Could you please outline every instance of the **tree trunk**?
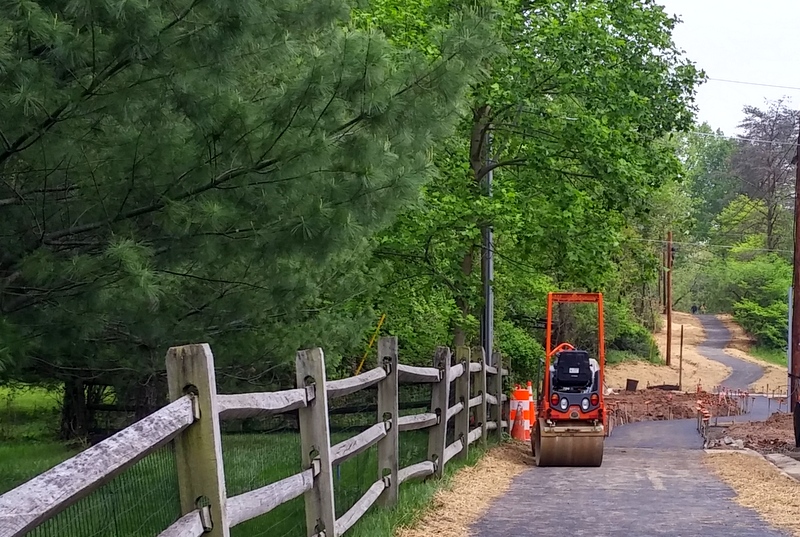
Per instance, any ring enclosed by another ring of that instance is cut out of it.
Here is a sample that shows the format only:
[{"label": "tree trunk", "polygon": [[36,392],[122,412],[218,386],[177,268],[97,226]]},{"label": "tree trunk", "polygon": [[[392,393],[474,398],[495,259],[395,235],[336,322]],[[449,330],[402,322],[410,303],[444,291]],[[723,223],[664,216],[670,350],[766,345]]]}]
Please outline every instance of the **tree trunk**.
[{"label": "tree trunk", "polygon": [[85,438],[88,434],[90,418],[86,403],[86,391],[84,383],[82,379],[69,379],[64,382],[64,392],[60,430],[60,434],[61,438],[66,440],[78,438]]},{"label": "tree trunk", "polygon": [[[473,173],[473,180],[477,186],[480,182],[487,162],[486,132],[489,125],[491,109],[488,103],[473,110],[473,124],[470,139],[470,163]],[[475,260],[475,244],[469,244],[461,265],[461,270],[466,282],[472,274]],[[469,289],[461,289],[460,295],[455,298],[464,320],[471,312],[468,297],[470,293]],[[454,330],[454,345],[467,345],[466,331],[461,323],[457,323]]]},{"label": "tree trunk", "polygon": [[147,416],[165,404],[164,400],[165,388],[162,383],[156,381],[155,377],[151,377],[142,383],[137,384],[135,394],[135,418],[137,421]]},{"label": "tree trunk", "polygon": [[[472,274],[474,258],[474,247],[470,247],[463,259],[461,267],[462,273],[467,278]],[[455,325],[454,336],[454,346],[462,346],[467,344],[466,331],[461,323]],[[465,290],[462,290],[462,294],[455,299],[464,320],[470,313],[470,308],[468,298],[463,294]]]},{"label": "tree trunk", "polygon": [[642,282],[641,292],[637,300],[634,301],[634,311],[637,319],[641,320],[645,318],[645,304],[647,293],[647,282]]}]

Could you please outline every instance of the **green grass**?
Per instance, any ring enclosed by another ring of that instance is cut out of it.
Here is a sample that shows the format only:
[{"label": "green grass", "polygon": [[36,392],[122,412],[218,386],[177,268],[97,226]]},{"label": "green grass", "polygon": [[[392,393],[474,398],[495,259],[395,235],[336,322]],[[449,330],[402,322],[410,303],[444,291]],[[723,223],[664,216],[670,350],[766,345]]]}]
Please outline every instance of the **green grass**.
[{"label": "green grass", "polygon": [[0,442],[53,442],[56,438],[59,415],[59,394],[39,387],[19,386],[0,386]]},{"label": "green grass", "polygon": [[[89,535],[116,537],[155,536],[179,517],[179,506],[174,454],[170,445],[151,454],[98,490],[31,532],[30,537],[75,537]],[[18,390],[0,388],[0,422],[0,493],[5,492],[76,454],[78,450],[53,440],[58,419],[57,399],[42,389]],[[223,434],[223,456],[228,497],[234,496],[296,474],[301,469],[299,434],[291,432],[265,434]],[[477,462],[481,449],[471,449],[469,460],[448,465],[445,479],[406,483],[401,487],[399,505],[393,509],[374,508],[347,534],[364,537],[390,537],[395,527],[412,523],[426,510],[435,491],[447,485],[449,477],[460,467]],[[377,447],[373,447],[334,469],[334,484],[337,518],[345,513],[377,479]],[[305,537],[304,501],[302,497],[285,504],[267,514],[233,528],[231,537]],[[425,432],[413,431],[400,434],[400,467],[425,460],[427,453],[427,436]],[[334,444],[356,434],[357,429],[332,434]]]},{"label": "green grass", "polygon": [[0,494],[45,471],[78,452],[70,449],[60,442],[48,442],[28,443],[1,441],[0,446]]},{"label": "green grass", "polygon": [[392,509],[373,508],[359,521],[347,535],[354,537],[393,537],[396,528],[409,526],[416,522],[429,508],[434,494],[443,487],[449,487],[452,476],[461,468],[475,465],[487,450],[471,446],[468,458],[463,461],[452,461],[445,467],[445,474],[442,480],[431,479],[426,481],[405,482],[400,488],[398,505]]},{"label": "green grass", "polygon": [[[99,490],[31,532],[31,537],[101,535],[134,537],[157,534],[179,517],[177,482],[173,452],[168,446],[149,456]],[[268,484],[297,473],[300,469],[299,440],[297,434],[280,433],[265,435],[248,434],[223,436],[223,455],[228,495],[233,496]],[[405,484],[401,487],[399,505],[393,510],[374,509],[350,531],[353,536],[391,536],[395,525],[412,523],[424,511],[436,490],[447,483],[447,479]],[[75,453],[57,443],[41,443],[33,446],[0,444],[0,493],[46,470]],[[334,482],[337,518],[353,505],[377,478],[377,453],[375,446],[334,469]],[[303,537],[305,533],[304,503],[302,497],[281,506],[268,514],[239,525],[232,530],[232,537],[251,537],[268,536]],[[400,465],[404,466],[424,460],[427,447],[426,433],[410,432],[401,434]],[[478,450],[473,450],[467,462],[448,465],[447,476],[465,464],[473,464],[478,458]],[[333,443],[340,441],[350,435],[334,434]]]},{"label": "green grass", "polygon": [[749,354],[758,359],[784,367],[787,367],[787,357],[786,350],[782,349],[776,349],[756,346],[750,349]]},{"label": "green grass", "polygon": [[41,410],[54,410],[58,408],[60,394],[42,387],[25,385],[17,385],[15,386],[0,386],[0,401],[11,407],[16,411],[27,412],[31,412]]},{"label": "green grass", "polygon": [[661,365],[663,361],[660,355],[657,351],[647,357],[641,356],[630,351],[623,351],[612,349],[606,350],[606,365],[612,365],[619,364],[624,362],[643,361]]}]

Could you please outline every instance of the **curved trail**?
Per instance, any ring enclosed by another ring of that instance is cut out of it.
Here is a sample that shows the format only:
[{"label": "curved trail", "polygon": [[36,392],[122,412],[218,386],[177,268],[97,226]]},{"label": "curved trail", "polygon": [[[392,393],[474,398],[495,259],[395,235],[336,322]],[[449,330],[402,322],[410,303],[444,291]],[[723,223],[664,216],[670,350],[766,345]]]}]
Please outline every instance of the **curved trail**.
[{"label": "curved trail", "polygon": [[[721,387],[733,390],[748,391],[751,384],[758,382],[764,374],[765,370],[763,366],[728,355],[724,351],[732,338],[732,334],[722,322],[713,315],[697,315],[706,334],[704,342],[698,346],[699,352],[708,359],[720,362],[732,369],[731,374],[722,382]],[[761,421],[767,419],[775,409],[775,403],[769,404],[767,397],[759,396],[754,398],[749,414],[734,417],[734,421]]]},{"label": "curved trail", "polygon": [[[487,513],[473,525],[470,535],[474,537],[490,537],[556,535],[596,537],[627,535],[634,536],[774,537],[787,536],[791,534],[771,527],[752,510],[736,504],[734,491],[710,472],[703,462],[702,440],[695,428],[695,419],[635,423],[616,427],[612,436],[606,439],[603,465],[599,468],[531,468],[517,477],[506,494],[494,502]],[[732,389],[744,389],[761,377],[762,367],[727,355],[723,350],[730,339],[730,333],[715,316],[699,316],[706,333],[706,339],[698,349],[706,357],[731,367],[732,372],[722,385]],[[748,419],[765,419],[767,407],[756,404]]]},{"label": "curved trail", "polygon": [[696,315],[701,323],[706,334],[706,339],[698,348],[699,352],[705,357],[723,364],[731,368],[732,372],[722,383],[723,387],[735,390],[742,390],[747,391],[749,386],[761,379],[764,373],[764,368],[754,363],[736,358],[725,353],[724,350],[732,338],[732,334],[722,322],[713,315]]}]

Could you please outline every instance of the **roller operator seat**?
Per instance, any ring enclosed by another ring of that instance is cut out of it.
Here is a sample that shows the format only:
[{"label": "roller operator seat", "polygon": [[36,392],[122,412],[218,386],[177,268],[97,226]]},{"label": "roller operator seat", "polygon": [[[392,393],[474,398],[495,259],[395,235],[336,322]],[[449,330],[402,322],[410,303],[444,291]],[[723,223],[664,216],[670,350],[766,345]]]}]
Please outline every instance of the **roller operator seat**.
[{"label": "roller operator seat", "polygon": [[597,382],[599,371],[599,363],[594,359],[589,357],[588,352],[581,350],[572,350],[558,352],[551,366],[551,385],[555,391],[568,392],[580,392],[591,391]]}]

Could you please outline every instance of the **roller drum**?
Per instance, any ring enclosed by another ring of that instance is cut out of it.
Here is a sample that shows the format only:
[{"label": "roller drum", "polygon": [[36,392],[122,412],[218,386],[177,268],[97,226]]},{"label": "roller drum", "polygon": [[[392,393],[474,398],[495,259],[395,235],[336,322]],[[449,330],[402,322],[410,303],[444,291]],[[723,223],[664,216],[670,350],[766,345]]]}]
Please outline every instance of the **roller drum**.
[{"label": "roller drum", "polygon": [[604,430],[602,425],[583,424],[571,423],[567,426],[558,425],[554,427],[543,426],[540,422],[536,424],[534,434],[532,438],[534,458],[537,466],[598,467],[602,465],[604,446]]}]

